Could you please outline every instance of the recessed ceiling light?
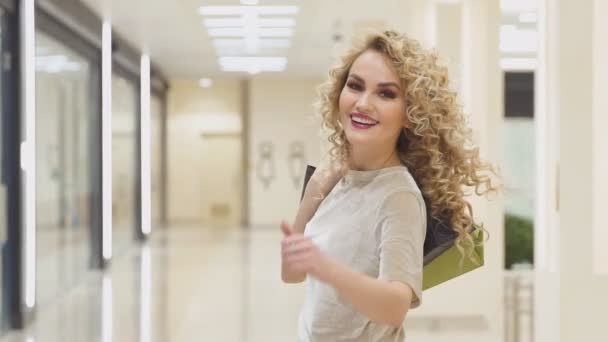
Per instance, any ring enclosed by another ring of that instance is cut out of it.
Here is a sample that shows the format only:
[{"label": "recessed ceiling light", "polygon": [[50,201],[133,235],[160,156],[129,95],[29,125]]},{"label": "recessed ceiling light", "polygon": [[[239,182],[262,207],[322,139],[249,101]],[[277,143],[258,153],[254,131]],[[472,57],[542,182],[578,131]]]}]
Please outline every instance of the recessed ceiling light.
[{"label": "recessed ceiling light", "polygon": [[208,88],[212,86],[213,84],[213,80],[209,78],[201,78],[199,81],[199,85],[204,88]]}]

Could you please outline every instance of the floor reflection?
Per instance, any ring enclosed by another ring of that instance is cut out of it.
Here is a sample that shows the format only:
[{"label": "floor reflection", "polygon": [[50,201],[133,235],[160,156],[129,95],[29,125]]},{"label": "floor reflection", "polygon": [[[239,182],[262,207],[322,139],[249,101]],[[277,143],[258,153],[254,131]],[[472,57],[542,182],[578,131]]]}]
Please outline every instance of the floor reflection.
[{"label": "floor reflection", "polygon": [[[238,229],[190,227],[172,227],[168,231],[155,231],[146,245],[133,245],[129,252],[116,257],[107,272],[90,272],[85,281],[65,295],[39,309],[36,319],[26,331],[10,333],[2,338],[1,342],[92,341],[112,342],[117,341],[163,342],[174,341],[262,342],[296,341],[297,318],[303,297],[303,285],[284,285],[280,279],[280,232],[272,228],[249,231]],[[455,332],[439,334],[428,329],[408,330],[408,340],[419,341],[482,342],[501,341],[496,334],[467,332]]]}]

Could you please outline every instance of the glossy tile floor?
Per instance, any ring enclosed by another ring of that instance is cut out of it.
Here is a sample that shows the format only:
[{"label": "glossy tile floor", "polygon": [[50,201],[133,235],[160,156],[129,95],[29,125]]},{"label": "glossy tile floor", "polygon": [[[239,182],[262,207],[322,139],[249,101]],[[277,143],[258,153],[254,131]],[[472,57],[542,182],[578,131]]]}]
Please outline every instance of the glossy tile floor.
[{"label": "glossy tile floor", "polygon": [[[7,334],[0,341],[4,342],[129,341],[152,342],[181,341],[248,342],[296,341],[297,314],[303,298],[303,285],[284,285],[280,279],[279,242],[281,238],[280,232],[271,228],[246,232],[237,229],[189,227],[173,227],[167,231],[156,231],[145,246],[134,246],[129,252],[116,257],[107,272],[90,272],[85,281],[55,301],[39,309],[36,319],[26,331]],[[497,336],[491,336],[484,332],[455,332],[438,334],[421,323],[413,326],[408,333],[408,341],[484,341],[501,341]]]}]

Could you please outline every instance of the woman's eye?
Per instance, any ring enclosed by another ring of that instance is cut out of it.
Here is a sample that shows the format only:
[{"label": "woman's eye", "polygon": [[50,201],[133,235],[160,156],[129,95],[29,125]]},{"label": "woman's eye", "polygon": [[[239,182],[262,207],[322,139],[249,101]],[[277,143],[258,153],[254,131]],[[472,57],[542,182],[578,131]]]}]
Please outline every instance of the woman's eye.
[{"label": "woman's eye", "polygon": [[347,86],[352,89],[358,91],[362,89],[360,85],[356,83],[350,82],[346,84],[348,85]]},{"label": "woman's eye", "polygon": [[390,91],[383,91],[379,94],[383,97],[390,98],[390,99],[394,99],[396,96],[396,94],[394,92]]}]

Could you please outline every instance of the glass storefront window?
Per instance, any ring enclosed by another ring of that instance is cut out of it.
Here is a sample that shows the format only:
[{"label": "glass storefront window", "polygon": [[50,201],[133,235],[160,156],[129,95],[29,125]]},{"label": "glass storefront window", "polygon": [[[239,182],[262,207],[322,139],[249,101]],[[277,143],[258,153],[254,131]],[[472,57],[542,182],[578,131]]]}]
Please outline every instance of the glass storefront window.
[{"label": "glass storefront window", "polygon": [[52,300],[58,292],[77,283],[87,272],[90,253],[90,220],[91,191],[90,167],[92,160],[88,148],[91,142],[90,125],[93,117],[90,93],[92,79],[90,62],[59,41],[41,32],[36,32],[36,140],[37,190],[36,194],[37,218],[37,290],[39,301],[43,303]]},{"label": "glass storefront window", "polygon": [[136,156],[136,126],[138,93],[136,85],[118,74],[114,74],[112,80],[112,106],[113,110],[112,127],[112,195],[113,231],[113,256],[118,255],[126,249],[134,239],[136,218]]}]

